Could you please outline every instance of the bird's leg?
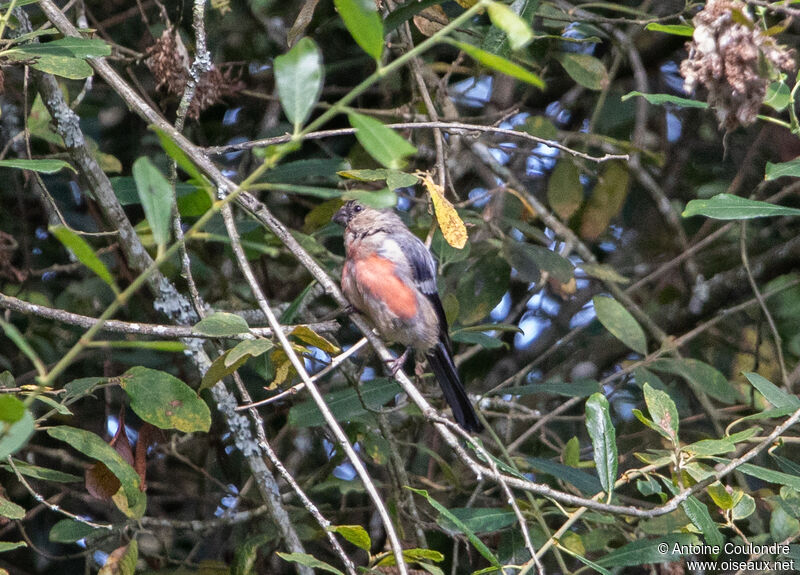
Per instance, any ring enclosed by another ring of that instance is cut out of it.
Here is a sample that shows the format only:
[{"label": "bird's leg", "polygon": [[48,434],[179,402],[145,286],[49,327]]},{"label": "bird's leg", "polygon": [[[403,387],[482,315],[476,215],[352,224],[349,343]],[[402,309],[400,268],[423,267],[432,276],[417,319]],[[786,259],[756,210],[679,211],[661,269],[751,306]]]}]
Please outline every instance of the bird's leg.
[{"label": "bird's leg", "polygon": [[387,361],[387,366],[389,369],[392,376],[394,377],[398,371],[402,368],[408,357],[411,347],[407,347],[401,355],[395,359]]}]

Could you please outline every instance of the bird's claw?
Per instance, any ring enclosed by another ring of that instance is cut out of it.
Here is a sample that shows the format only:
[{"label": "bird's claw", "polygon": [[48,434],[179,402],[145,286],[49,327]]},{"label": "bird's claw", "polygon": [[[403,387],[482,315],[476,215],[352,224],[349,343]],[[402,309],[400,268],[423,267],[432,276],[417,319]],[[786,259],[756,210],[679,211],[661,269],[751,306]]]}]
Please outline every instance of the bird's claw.
[{"label": "bird's claw", "polygon": [[392,360],[387,361],[387,366],[389,370],[392,377],[396,376],[397,372],[402,368],[407,359],[410,349],[411,348],[406,348],[406,350],[398,357]]}]

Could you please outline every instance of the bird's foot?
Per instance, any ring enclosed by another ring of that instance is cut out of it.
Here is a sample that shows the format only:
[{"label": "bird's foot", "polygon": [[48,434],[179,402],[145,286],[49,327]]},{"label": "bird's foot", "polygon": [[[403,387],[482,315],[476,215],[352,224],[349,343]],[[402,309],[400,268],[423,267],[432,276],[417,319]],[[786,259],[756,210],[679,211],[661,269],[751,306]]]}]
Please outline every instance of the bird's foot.
[{"label": "bird's foot", "polygon": [[393,378],[397,373],[403,366],[407,359],[411,348],[406,348],[406,350],[398,357],[394,359],[387,362],[387,366]]}]

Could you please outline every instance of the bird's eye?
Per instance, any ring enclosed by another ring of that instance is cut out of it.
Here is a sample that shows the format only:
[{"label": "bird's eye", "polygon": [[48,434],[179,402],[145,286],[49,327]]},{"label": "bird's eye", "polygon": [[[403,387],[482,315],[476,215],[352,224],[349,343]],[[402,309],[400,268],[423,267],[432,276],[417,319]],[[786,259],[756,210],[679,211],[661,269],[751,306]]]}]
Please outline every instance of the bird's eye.
[{"label": "bird's eye", "polygon": [[362,211],[363,210],[363,206],[356,204],[353,208],[354,212],[356,212],[357,213]]}]

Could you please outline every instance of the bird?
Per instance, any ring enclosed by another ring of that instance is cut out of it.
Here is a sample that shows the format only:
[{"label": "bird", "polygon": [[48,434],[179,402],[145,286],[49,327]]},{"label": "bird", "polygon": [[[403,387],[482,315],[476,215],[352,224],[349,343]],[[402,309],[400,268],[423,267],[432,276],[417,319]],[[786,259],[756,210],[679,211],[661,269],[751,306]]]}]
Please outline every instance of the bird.
[{"label": "bird", "polygon": [[390,364],[393,376],[400,369],[412,348],[417,355],[426,358],[459,425],[468,432],[480,432],[483,427],[467,394],[454,363],[447,322],[436,284],[436,260],[424,243],[413,234],[394,211],[373,209],[355,200],[348,200],[335,214],[331,220],[344,227],[345,260],[342,272],[341,284],[344,295],[353,308],[368,317],[385,340],[406,346],[404,353]]}]

